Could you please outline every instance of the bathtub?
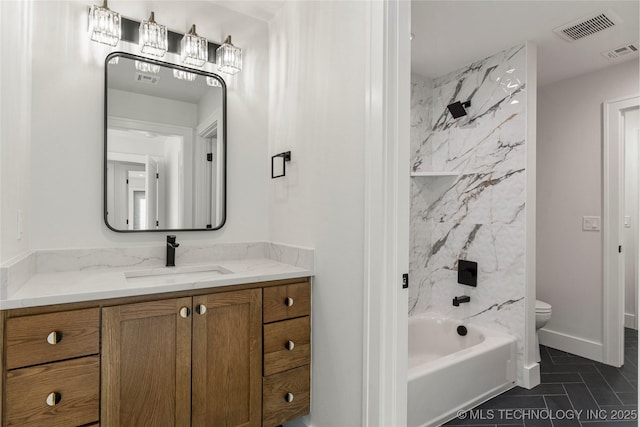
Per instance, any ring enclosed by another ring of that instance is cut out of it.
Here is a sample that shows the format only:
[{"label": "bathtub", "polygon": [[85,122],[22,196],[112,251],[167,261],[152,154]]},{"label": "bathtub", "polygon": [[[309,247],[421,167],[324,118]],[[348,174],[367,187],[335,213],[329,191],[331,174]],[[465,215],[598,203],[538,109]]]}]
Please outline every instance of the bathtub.
[{"label": "bathtub", "polygon": [[428,426],[437,426],[456,417],[458,411],[470,409],[487,400],[513,387],[516,379],[516,339],[508,334],[467,324],[467,336],[459,336],[456,329],[462,322],[444,317],[434,313],[427,313],[417,316],[410,317],[408,335],[409,346],[408,375],[408,427]]}]

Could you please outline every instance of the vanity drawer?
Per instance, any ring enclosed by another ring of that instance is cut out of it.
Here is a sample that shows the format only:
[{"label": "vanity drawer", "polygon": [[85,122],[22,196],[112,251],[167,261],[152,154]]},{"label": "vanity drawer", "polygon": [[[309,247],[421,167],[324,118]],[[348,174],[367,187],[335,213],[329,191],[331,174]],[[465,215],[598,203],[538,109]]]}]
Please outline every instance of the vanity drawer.
[{"label": "vanity drawer", "polygon": [[263,427],[271,427],[276,426],[304,415],[308,414],[310,409],[310,365],[301,367],[278,374],[263,378]]},{"label": "vanity drawer", "polygon": [[263,322],[268,323],[276,321],[309,315],[311,306],[310,303],[310,283],[299,283],[297,284],[286,285],[267,288],[263,289]]},{"label": "vanity drawer", "polygon": [[18,426],[22,427],[33,426],[77,426],[97,421],[99,417],[99,356],[91,356],[82,358],[19,369],[7,372],[6,383],[6,417],[5,426]]},{"label": "vanity drawer", "polygon": [[6,330],[6,368],[11,369],[99,353],[99,320],[100,312],[99,308],[87,309],[11,318],[7,319]]},{"label": "vanity drawer", "polygon": [[264,374],[266,376],[308,364],[310,363],[310,319],[308,315],[305,317],[273,323],[264,325],[264,352],[263,356]]}]

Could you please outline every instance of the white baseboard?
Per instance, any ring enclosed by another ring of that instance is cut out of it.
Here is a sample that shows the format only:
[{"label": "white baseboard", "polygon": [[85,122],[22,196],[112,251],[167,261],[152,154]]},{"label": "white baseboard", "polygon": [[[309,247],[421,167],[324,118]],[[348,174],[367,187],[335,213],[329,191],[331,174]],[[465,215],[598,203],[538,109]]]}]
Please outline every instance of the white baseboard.
[{"label": "white baseboard", "polygon": [[523,368],[523,375],[522,384],[517,384],[520,386],[525,388],[530,389],[540,384],[541,379],[540,374],[540,363],[534,363],[533,365],[527,366]]},{"label": "white baseboard", "polygon": [[625,313],[624,318],[624,327],[626,328],[637,329],[635,325],[635,315],[633,314]]},{"label": "white baseboard", "polygon": [[292,421],[284,424],[284,427],[311,427],[309,416],[305,416],[300,418],[299,418]]},{"label": "white baseboard", "polygon": [[600,362],[603,362],[603,344],[574,336],[543,328],[538,331],[540,344],[593,360]]}]

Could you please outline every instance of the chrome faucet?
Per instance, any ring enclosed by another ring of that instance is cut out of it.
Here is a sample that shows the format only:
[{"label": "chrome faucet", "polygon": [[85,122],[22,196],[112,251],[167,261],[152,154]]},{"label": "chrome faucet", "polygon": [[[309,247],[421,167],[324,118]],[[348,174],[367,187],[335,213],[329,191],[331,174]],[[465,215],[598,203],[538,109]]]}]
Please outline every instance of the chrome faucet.
[{"label": "chrome faucet", "polygon": [[454,297],[453,302],[453,306],[459,307],[458,306],[462,303],[466,303],[470,302],[470,296],[462,296],[458,297]]},{"label": "chrome faucet", "polygon": [[175,249],[180,245],[176,241],[176,235],[167,235],[166,241],[167,245],[166,250],[166,267],[175,267]]}]

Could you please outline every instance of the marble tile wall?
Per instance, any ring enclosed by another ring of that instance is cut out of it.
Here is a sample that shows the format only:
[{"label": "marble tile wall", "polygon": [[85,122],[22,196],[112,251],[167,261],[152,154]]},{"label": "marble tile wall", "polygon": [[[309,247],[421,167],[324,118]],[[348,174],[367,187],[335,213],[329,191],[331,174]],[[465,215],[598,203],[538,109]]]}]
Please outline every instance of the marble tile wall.
[{"label": "marble tile wall", "polygon": [[[522,367],[524,336],[526,173],[525,119],[526,91],[526,49],[524,45],[509,49],[433,80],[422,79],[416,76],[412,80],[411,107],[412,172],[459,172],[459,176],[413,177],[411,193],[411,240],[410,267],[411,283],[409,299],[409,314],[414,315],[430,310],[455,318],[507,331],[518,338],[519,373]],[[466,259],[478,263],[478,287],[474,288],[457,284],[457,259]],[[446,107],[450,102],[471,100],[467,116],[453,120]],[[468,294],[472,301],[455,308],[452,304],[453,297]]]}]

